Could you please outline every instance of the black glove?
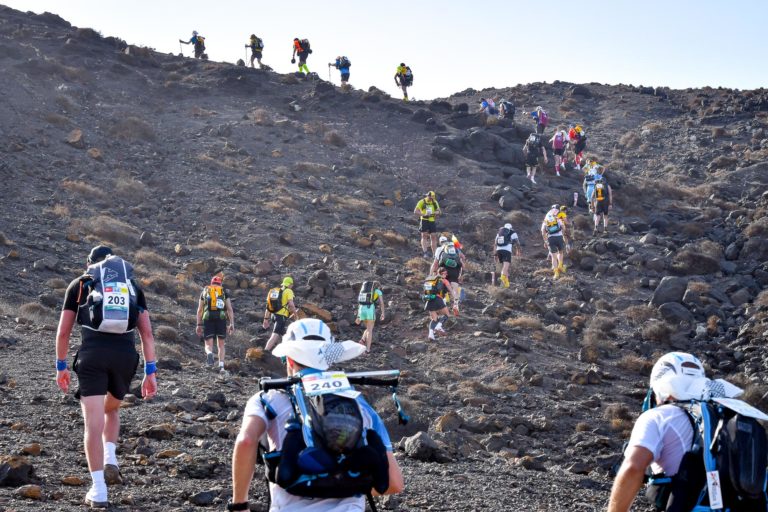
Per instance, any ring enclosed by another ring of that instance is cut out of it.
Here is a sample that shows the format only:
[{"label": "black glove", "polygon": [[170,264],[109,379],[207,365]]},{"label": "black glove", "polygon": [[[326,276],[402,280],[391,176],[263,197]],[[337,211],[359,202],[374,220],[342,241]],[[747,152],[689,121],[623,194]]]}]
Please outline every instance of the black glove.
[{"label": "black glove", "polygon": [[314,50],[311,49],[307,50],[307,53],[311,54],[313,51]]},{"label": "black glove", "polygon": [[292,64],[295,64],[296,63],[295,58],[292,58],[291,61]]}]

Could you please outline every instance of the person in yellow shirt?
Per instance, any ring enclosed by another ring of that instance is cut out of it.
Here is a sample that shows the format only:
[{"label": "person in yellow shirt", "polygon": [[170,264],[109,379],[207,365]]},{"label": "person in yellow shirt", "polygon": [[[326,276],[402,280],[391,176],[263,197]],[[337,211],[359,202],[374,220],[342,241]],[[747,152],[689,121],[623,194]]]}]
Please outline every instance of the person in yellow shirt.
[{"label": "person in yellow shirt", "polygon": [[294,282],[291,276],[286,276],[283,280],[280,287],[270,289],[267,296],[267,304],[264,315],[263,324],[263,328],[268,329],[270,324],[270,320],[274,321],[273,331],[265,347],[265,351],[270,351],[281,339],[287,329],[288,319],[296,314],[297,310],[294,303],[294,293],[292,287]]},{"label": "person in yellow shirt", "polygon": [[424,258],[431,258],[438,246],[438,238],[436,224],[436,216],[441,213],[439,204],[436,199],[435,191],[429,191],[417,204],[414,210],[414,214],[420,218],[419,230],[421,234],[421,245]]},{"label": "person in yellow shirt", "polygon": [[407,87],[411,86],[413,83],[413,75],[411,69],[405,63],[401,63],[397,68],[394,78],[397,85],[402,88],[404,96],[403,100],[407,102],[409,99],[407,91]]}]

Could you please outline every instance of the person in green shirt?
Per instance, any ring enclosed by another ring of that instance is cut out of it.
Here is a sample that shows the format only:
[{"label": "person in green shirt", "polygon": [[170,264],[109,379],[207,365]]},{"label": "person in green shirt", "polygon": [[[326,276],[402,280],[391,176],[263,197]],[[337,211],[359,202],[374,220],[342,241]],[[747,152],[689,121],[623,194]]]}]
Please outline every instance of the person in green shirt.
[{"label": "person in green shirt", "polygon": [[383,298],[383,293],[379,288],[380,284],[375,281],[365,281],[362,285],[358,297],[358,302],[359,306],[357,315],[356,324],[363,322],[365,326],[365,330],[361,339],[360,343],[365,345],[368,353],[370,351],[373,335],[373,330],[376,317],[375,306],[377,302],[380,310],[380,320],[383,321],[385,317],[385,308]]},{"label": "person in green shirt", "polygon": [[421,245],[423,252],[423,257],[431,259],[438,245],[438,239],[436,223],[436,217],[441,213],[439,204],[436,199],[435,191],[429,191],[424,198],[419,201],[414,209],[414,213],[420,220],[419,230],[421,234]]}]

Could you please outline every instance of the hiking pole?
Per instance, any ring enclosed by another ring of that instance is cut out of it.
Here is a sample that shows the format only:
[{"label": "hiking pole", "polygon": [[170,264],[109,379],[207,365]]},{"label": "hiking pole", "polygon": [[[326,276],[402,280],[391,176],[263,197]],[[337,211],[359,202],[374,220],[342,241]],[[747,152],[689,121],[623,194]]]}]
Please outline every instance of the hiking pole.
[{"label": "hiking pole", "polygon": [[183,50],[181,41],[179,42],[180,48],[180,53],[182,57],[183,55]]},{"label": "hiking pole", "polygon": [[332,81],[331,72],[330,68],[331,64],[329,64],[328,67],[329,78],[329,82]]}]

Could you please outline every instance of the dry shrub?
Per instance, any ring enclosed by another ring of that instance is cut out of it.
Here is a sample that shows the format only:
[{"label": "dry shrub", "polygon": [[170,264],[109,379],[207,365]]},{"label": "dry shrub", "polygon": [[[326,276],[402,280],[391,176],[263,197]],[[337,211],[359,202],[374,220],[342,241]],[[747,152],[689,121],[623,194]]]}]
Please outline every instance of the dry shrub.
[{"label": "dry shrub", "polygon": [[[191,109],[191,114],[195,117],[209,117],[218,114],[214,111],[208,110],[198,106],[196,106]],[[185,81],[189,78],[190,79],[196,78],[192,75],[191,75],[187,77],[186,76]]]},{"label": "dry shrub", "polygon": [[515,377],[509,376],[503,376],[499,378],[494,380],[488,387],[492,390],[497,393],[513,393],[519,390],[519,381]]},{"label": "dry shrub", "polygon": [[312,121],[303,124],[302,127],[304,132],[308,134],[318,135],[322,136],[329,131],[329,127],[321,121]]},{"label": "dry shrub", "polygon": [[601,351],[599,346],[595,345],[582,343],[582,347],[579,353],[579,357],[582,362],[593,364],[598,362],[601,355]]},{"label": "dry shrub", "polygon": [[619,139],[619,143],[623,148],[628,149],[637,149],[642,143],[641,138],[634,132],[631,131],[626,133]]},{"label": "dry shrub", "polygon": [[57,204],[50,208],[46,208],[45,211],[63,219],[70,217],[70,210],[68,206],[61,204]]},{"label": "dry shrub", "polygon": [[533,224],[531,217],[523,211],[516,210],[510,212],[504,216],[504,223],[511,223],[513,227],[520,226],[518,227],[527,226]]},{"label": "dry shrub", "polygon": [[432,394],[432,389],[429,384],[422,383],[418,383],[407,387],[406,393],[409,397],[424,398],[429,398]]},{"label": "dry shrub", "polygon": [[421,257],[415,257],[410,259],[405,263],[405,267],[415,272],[420,273],[424,273],[428,271],[430,267],[430,262]]},{"label": "dry shrub", "polygon": [[509,318],[503,322],[505,325],[511,328],[520,328],[526,330],[539,330],[543,328],[542,322],[539,318],[528,315],[522,315],[515,318]]},{"label": "dry shrub", "polygon": [[578,102],[575,98],[571,97],[570,97],[562,101],[560,106],[560,110],[571,110],[578,106]]},{"label": "dry shrub", "polygon": [[134,263],[143,264],[149,267],[155,268],[159,267],[164,268],[172,267],[173,265],[168,259],[148,249],[140,249],[135,255],[133,259]]},{"label": "dry shrub", "polygon": [[620,419],[623,420],[631,420],[632,416],[629,409],[626,405],[622,404],[611,404],[606,407],[604,411],[604,418],[608,420]]},{"label": "dry shrub", "polygon": [[110,135],[116,138],[128,141],[138,141],[153,142],[157,139],[154,131],[148,123],[136,117],[130,116],[125,118],[120,119],[113,124],[109,131]]},{"label": "dry shrub", "polygon": [[351,211],[355,211],[370,210],[372,203],[369,201],[347,196],[340,196],[335,198],[337,204],[343,206],[348,207]]},{"label": "dry shrub", "polygon": [[51,288],[49,289],[55,290],[66,289],[69,283],[61,278],[50,278],[45,283],[46,287]]},{"label": "dry shrub", "polygon": [[258,125],[263,126],[274,126],[274,120],[271,114],[267,110],[261,109],[254,109],[249,113],[249,117]]},{"label": "dry shrub", "polygon": [[751,405],[761,410],[766,410],[768,407],[768,386],[749,383],[745,385],[736,382],[732,382],[736,385],[746,387],[744,393],[740,398]]},{"label": "dry shrub", "polygon": [[3,232],[0,232],[0,245],[6,246],[10,246],[15,245],[13,241],[8,238],[7,237]]},{"label": "dry shrub", "polygon": [[672,263],[672,269],[679,273],[688,275],[697,274],[710,274],[720,271],[720,264],[718,260],[700,252],[695,249],[684,249],[675,254]]},{"label": "dry shrub", "polygon": [[711,131],[711,135],[713,139],[724,138],[727,134],[725,128],[721,127],[713,127]]},{"label": "dry shrub", "polygon": [[499,118],[496,116],[491,116],[486,116],[485,121],[485,126],[490,127],[497,125],[499,122]]},{"label": "dry shrub", "polygon": [[139,234],[137,230],[132,226],[124,222],[105,215],[99,215],[87,221],[86,229],[93,235],[104,241],[113,243],[119,245],[132,245],[137,241]]},{"label": "dry shrub", "polygon": [[703,281],[689,281],[687,285],[687,289],[690,289],[692,292],[700,294],[705,294],[709,292],[712,286],[708,283]]},{"label": "dry shrub", "polygon": [[63,116],[59,114],[53,113],[49,113],[44,116],[44,120],[50,124],[54,126],[60,127],[62,128],[71,126],[70,120]]},{"label": "dry shrub", "polygon": [[371,171],[378,171],[383,169],[382,164],[374,159],[365,155],[360,154],[356,154],[351,157],[352,163],[365,169]]},{"label": "dry shrub", "polygon": [[167,82],[177,82],[181,80],[183,76],[179,73],[175,71],[170,71],[172,72],[167,73],[165,78]]},{"label": "dry shrub", "polygon": [[635,305],[627,307],[624,311],[624,317],[633,325],[637,325],[642,324],[654,317],[656,312],[655,309],[645,305]]},{"label": "dry shrub", "polygon": [[580,422],[576,424],[575,428],[576,432],[587,432],[591,430],[591,428],[589,424],[585,422]]},{"label": "dry shrub", "polygon": [[652,341],[665,344],[669,342],[671,334],[673,332],[669,325],[662,321],[655,320],[649,322],[642,328],[641,333],[642,339],[648,341]]},{"label": "dry shrub", "polygon": [[346,146],[346,142],[343,137],[339,132],[333,130],[328,132],[324,135],[323,140],[325,143],[330,144],[337,147],[342,147]]},{"label": "dry shrub", "polygon": [[162,325],[164,326],[159,326],[154,329],[154,334],[155,338],[161,341],[174,342],[178,341],[178,332],[175,328],[168,326]]},{"label": "dry shrub", "polygon": [[221,256],[232,256],[232,251],[228,248],[219,242],[214,240],[207,240],[193,247],[197,249],[208,251],[212,252]]},{"label": "dry shrub", "polygon": [[158,341],[155,345],[156,353],[156,360],[171,360],[182,361],[186,359],[178,346],[170,345],[166,343]]},{"label": "dry shrub", "polygon": [[707,331],[708,335],[713,336],[717,334],[719,330],[719,326],[721,321],[717,315],[710,315],[707,320]]},{"label": "dry shrub", "polygon": [[613,431],[622,433],[623,434],[627,434],[632,428],[633,424],[632,420],[616,418],[611,420],[610,421],[610,427]]},{"label": "dry shrub", "polygon": [[577,215],[572,218],[572,225],[576,228],[580,230],[591,230],[593,226],[593,220],[589,216],[585,215]]},{"label": "dry shrub", "polygon": [[409,243],[406,237],[395,232],[390,230],[378,232],[378,234],[384,242],[389,245],[400,246],[405,246]]},{"label": "dry shrub", "polygon": [[302,161],[303,162],[298,162],[293,165],[293,170],[297,172],[319,174],[326,174],[330,173],[331,169],[328,165],[318,163]]},{"label": "dry shrub", "polygon": [[745,235],[750,238],[755,237],[763,237],[768,236],[768,217],[763,217],[751,223],[750,223],[744,231]]},{"label": "dry shrub", "polygon": [[129,176],[121,176],[116,179],[116,191],[122,195],[130,197],[132,202],[139,203],[146,193],[147,187],[143,182],[136,180]]},{"label": "dry shrub", "polygon": [[31,302],[23,304],[19,307],[19,316],[35,323],[45,323],[51,316],[51,312],[44,306],[38,303]]},{"label": "dry shrub", "polygon": [[622,357],[617,363],[619,367],[625,370],[645,376],[649,376],[653,365],[654,364],[646,359],[633,354],[629,354]]},{"label": "dry shrub", "polygon": [[102,190],[82,181],[65,179],[61,183],[61,188],[69,192],[74,193],[92,198],[104,198],[105,194]]},{"label": "dry shrub", "polygon": [[756,306],[761,307],[761,306],[766,307],[768,307],[768,290],[762,290],[757,296],[753,302]]},{"label": "dry shrub", "polygon": [[700,224],[691,222],[684,222],[676,225],[675,229],[684,235],[689,239],[694,239],[699,238],[703,236],[705,231],[704,227]]},{"label": "dry shrub", "polygon": [[659,122],[651,122],[644,124],[642,127],[643,130],[647,130],[653,133],[660,131],[663,127],[663,124]]}]

